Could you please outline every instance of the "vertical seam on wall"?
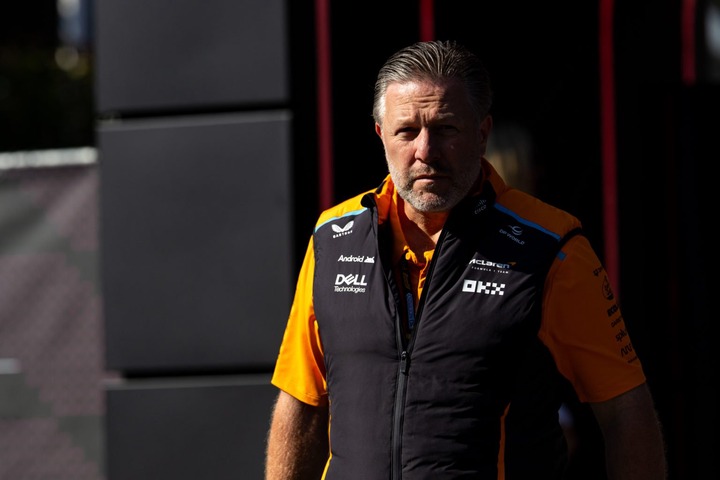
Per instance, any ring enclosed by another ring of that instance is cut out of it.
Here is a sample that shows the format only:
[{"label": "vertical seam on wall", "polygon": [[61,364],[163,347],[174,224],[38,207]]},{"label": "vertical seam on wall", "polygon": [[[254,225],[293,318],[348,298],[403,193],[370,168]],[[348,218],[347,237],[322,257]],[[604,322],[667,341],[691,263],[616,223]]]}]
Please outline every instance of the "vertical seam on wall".
[{"label": "vertical seam on wall", "polygon": [[696,80],[696,52],[695,48],[696,22],[696,0],[683,0],[682,6],[681,21],[682,55],[681,61],[682,77],[684,85],[691,86],[695,84]]},{"label": "vertical seam on wall", "polygon": [[610,281],[616,294],[620,294],[618,232],[617,182],[616,120],[615,101],[613,21],[614,10],[613,0],[600,0],[599,7],[599,49],[601,140],[602,179],[603,201],[604,263]]},{"label": "vertical seam on wall", "polygon": [[332,205],[334,192],[332,106],[331,52],[330,35],[330,16],[328,0],[315,0],[316,37],[317,99],[317,127],[318,161],[319,206],[321,211]]},{"label": "vertical seam on wall", "polygon": [[421,41],[430,41],[435,39],[435,27],[434,4],[434,0],[420,0],[419,28]]}]

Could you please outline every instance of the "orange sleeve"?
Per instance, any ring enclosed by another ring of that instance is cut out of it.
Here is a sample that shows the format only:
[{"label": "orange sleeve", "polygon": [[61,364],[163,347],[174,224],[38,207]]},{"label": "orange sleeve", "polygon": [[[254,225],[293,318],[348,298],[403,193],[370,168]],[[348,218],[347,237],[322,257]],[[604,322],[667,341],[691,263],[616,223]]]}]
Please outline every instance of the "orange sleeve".
[{"label": "orange sleeve", "polygon": [[325,368],[323,354],[314,313],[313,299],[314,253],[312,237],[307,248],[305,257],[297,280],[296,291],[271,381],[272,384],[303,402],[315,406],[327,405],[327,385],[325,379]]},{"label": "orange sleeve", "polygon": [[546,279],[541,326],[539,336],[551,352],[561,373],[571,382],[580,400],[586,402],[597,402],[610,399],[644,382],[645,378],[641,363],[634,350],[617,299],[614,294],[603,266],[586,238],[581,235],[569,240],[556,259]]}]

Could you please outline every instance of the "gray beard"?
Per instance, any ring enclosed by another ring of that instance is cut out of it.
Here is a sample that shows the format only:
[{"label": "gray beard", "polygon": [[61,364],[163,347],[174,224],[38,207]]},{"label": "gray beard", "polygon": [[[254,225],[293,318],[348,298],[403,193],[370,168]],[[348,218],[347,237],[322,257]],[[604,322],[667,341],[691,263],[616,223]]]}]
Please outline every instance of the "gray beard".
[{"label": "gray beard", "polygon": [[406,181],[388,164],[390,174],[400,197],[418,211],[426,213],[435,213],[449,211],[468,195],[480,174],[481,168],[479,161],[476,168],[459,178],[454,179],[450,189],[445,194],[440,195],[430,190],[425,190],[417,192],[412,189],[412,182]]}]

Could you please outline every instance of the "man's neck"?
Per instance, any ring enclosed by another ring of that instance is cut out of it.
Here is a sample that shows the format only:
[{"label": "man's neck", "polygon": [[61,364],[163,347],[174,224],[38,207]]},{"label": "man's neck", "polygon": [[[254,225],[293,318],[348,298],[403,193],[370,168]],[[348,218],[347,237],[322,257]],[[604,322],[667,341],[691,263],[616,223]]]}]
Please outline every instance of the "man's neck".
[{"label": "man's neck", "polygon": [[407,243],[411,250],[417,254],[421,254],[426,251],[434,249],[445,222],[448,216],[448,212],[431,213],[419,212],[415,210],[406,202],[402,201],[403,207],[398,210],[400,221]]}]

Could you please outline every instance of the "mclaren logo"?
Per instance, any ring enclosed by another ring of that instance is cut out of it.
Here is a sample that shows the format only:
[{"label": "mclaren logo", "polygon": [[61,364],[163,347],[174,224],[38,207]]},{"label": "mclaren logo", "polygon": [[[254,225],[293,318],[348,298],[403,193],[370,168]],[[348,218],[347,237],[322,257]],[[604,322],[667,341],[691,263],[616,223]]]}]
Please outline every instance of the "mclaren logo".
[{"label": "mclaren logo", "polygon": [[336,224],[332,224],[331,227],[334,233],[332,238],[337,238],[341,236],[349,235],[352,231],[352,228],[354,224],[354,221],[349,221],[345,226],[341,227]]},{"label": "mclaren logo", "polygon": [[463,283],[462,291],[470,293],[479,293],[489,295],[504,295],[504,291],[506,284],[493,282],[484,282],[482,281],[465,279]]},{"label": "mclaren logo", "polygon": [[497,272],[505,274],[511,273],[509,271],[516,262],[504,263],[499,263],[486,260],[482,259],[476,259],[472,258],[469,263],[470,268],[476,270],[493,272]]}]

